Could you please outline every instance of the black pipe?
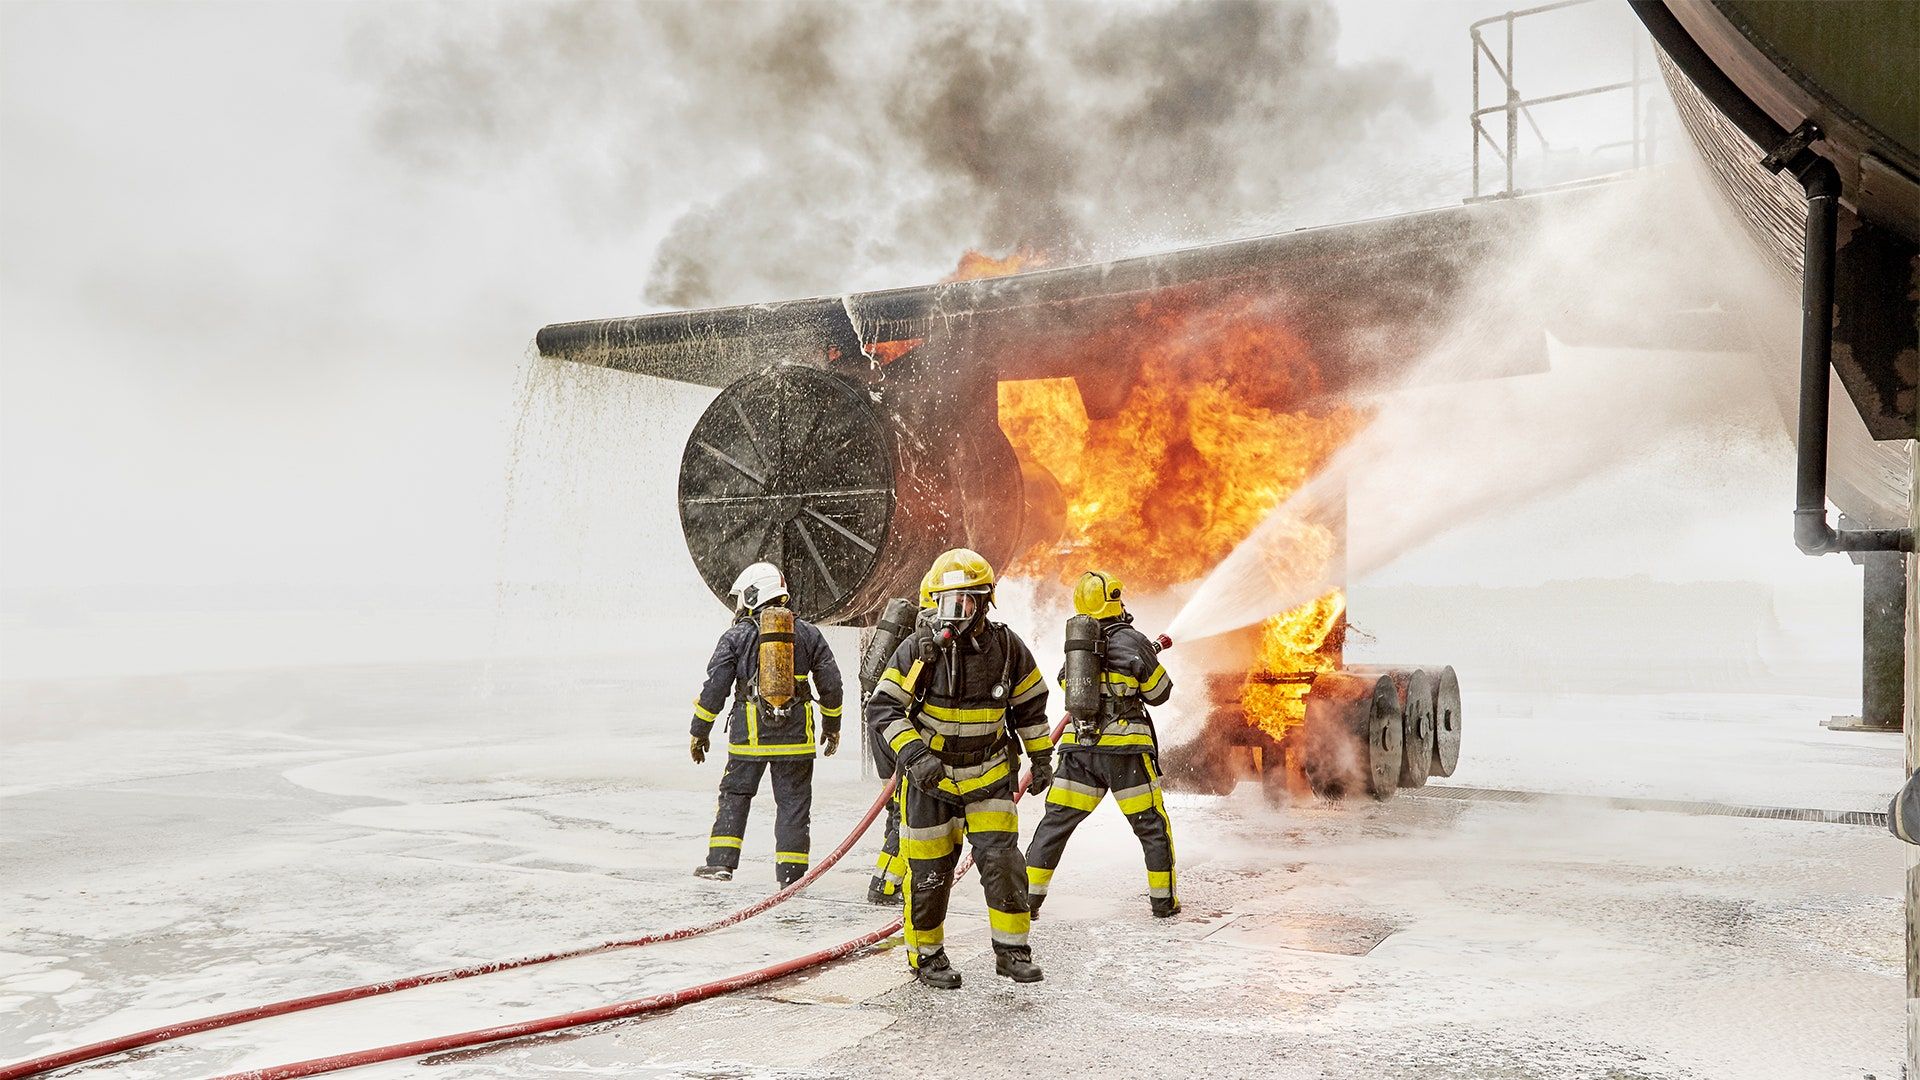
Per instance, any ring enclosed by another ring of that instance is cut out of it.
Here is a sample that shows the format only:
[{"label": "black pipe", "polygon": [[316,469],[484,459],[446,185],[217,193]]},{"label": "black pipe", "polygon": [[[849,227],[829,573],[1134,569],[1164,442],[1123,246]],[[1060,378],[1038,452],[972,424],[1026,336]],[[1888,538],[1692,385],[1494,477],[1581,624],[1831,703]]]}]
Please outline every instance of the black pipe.
[{"label": "black pipe", "polygon": [[[1914,551],[1913,530],[1836,530],[1827,521],[1826,486],[1838,207],[1842,184],[1835,166],[1825,158],[1802,145],[1785,164],[1806,191],[1807,205],[1803,250],[1802,333],[1794,537],[1797,545],[1805,554],[1818,555],[1839,551]],[[1818,138],[1818,129],[1808,122],[1794,136],[1808,143]],[[1778,169],[1776,153],[1766,163]]]},{"label": "black pipe", "polygon": [[1819,127],[1809,120],[1790,134],[1757,105],[1712,61],[1660,0],[1631,0],[1631,6],[1665,54],[1711,103],[1757,145],[1772,148],[1761,164],[1774,171],[1790,170],[1806,192],[1807,204],[1803,256],[1801,383],[1797,433],[1795,543],[1809,555],[1851,551],[1914,551],[1913,529],[1836,530],[1828,523],[1826,505],[1827,457],[1838,207],[1842,186],[1834,165],[1809,147],[1820,138]]}]

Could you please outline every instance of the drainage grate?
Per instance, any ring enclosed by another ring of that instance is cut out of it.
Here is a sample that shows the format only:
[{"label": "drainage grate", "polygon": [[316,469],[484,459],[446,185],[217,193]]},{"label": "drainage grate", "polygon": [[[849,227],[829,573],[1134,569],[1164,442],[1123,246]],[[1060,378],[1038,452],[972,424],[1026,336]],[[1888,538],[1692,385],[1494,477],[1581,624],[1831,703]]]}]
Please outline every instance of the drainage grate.
[{"label": "drainage grate", "polygon": [[1883,812],[1830,810],[1807,808],[1752,806],[1708,802],[1619,797],[1571,795],[1517,790],[1464,787],[1445,785],[1429,785],[1422,788],[1400,792],[1407,797],[1519,804],[1550,801],[1601,808],[1674,813],[1693,815],[1802,821],[1887,828],[1887,814]]}]

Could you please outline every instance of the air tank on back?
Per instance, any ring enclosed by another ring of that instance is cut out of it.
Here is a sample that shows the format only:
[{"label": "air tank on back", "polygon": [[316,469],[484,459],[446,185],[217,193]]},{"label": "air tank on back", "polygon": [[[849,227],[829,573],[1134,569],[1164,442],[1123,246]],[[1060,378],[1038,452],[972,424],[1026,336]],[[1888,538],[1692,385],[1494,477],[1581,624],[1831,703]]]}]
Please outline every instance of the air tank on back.
[{"label": "air tank on back", "polygon": [[900,644],[914,631],[917,609],[912,601],[897,597],[888,600],[861,657],[859,681],[863,697],[871,694],[886,670],[890,659]]},{"label": "air tank on back", "polygon": [[759,696],[777,710],[784,710],[795,697],[794,640],[794,613],[788,608],[775,605],[763,608],[758,617],[758,667],[757,684]]},{"label": "air tank on back", "polygon": [[1077,614],[1067,620],[1065,631],[1065,653],[1063,683],[1065,711],[1077,721],[1085,721],[1097,713],[1100,704],[1101,660],[1101,631],[1097,620],[1085,614]]}]

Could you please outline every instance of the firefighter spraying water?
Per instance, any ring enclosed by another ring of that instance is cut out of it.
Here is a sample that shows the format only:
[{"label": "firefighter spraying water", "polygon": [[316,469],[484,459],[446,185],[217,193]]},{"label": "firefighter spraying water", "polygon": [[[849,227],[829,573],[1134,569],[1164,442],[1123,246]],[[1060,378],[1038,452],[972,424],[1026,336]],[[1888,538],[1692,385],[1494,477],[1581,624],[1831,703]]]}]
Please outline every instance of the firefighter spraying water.
[{"label": "firefighter spraying water", "polygon": [[1151,914],[1162,919],[1179,913],[1171,826],[1162,792],[1157,740],[1147,708],[1168,702],[1173,684],[1157,654],[1172,643],[1165,635],[1154,641],[1134,627],[1123,603],[1121,580],[1105,571],[1089,571],[1080,578],[1073,595],[1077,614],[1067,621],[1062,683],[1071,724],[1061,743],[1062,765],[1046,797],[1047,808],[1026,855],[1031,912],[1037,917],[1067,843],[1076,828],[1110,791],[1143,847]]}]

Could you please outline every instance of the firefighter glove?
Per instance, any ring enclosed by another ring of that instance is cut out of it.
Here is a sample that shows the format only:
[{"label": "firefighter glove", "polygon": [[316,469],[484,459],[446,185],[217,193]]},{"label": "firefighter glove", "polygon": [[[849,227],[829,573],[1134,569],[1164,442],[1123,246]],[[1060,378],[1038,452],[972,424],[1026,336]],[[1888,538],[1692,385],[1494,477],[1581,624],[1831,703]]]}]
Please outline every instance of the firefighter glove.
[{"label": "firefighter glove", "polygon": [[1054,773],[1051,753],[1037,753],[1031,756],[1031,773],[1027,790],[1029,794],[1037,794],[1045,790],[1052,782]]},{"label": "firefighter glove", "polygon": [[690,741],[690,756],[695,764],[704,763],[710,744],[708,736],[693,735]]},{"label": "firefighter glove", "polygon": [[941,780],[945,779],[945,770],[937,756],[928,751],[924,751],[907,762],[904,767],[907,775],[915,785],[929,792],[937,792]]},{"label": "firefighter glove", "polygon": [[836,753],[840,743],[840,731],[828,731],[824,738],[824,756],[831,757]]}]

